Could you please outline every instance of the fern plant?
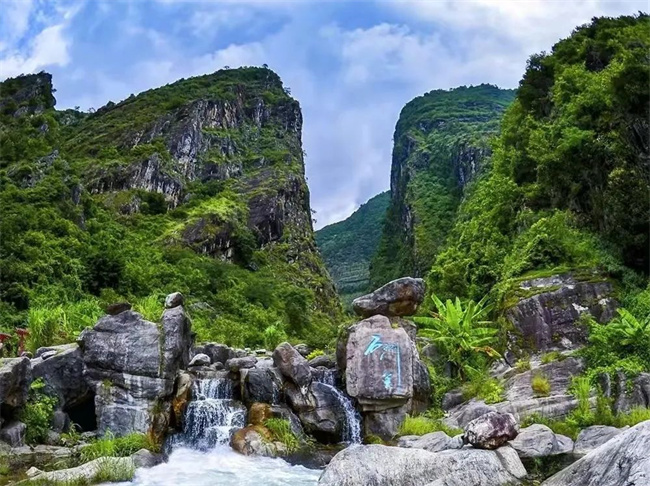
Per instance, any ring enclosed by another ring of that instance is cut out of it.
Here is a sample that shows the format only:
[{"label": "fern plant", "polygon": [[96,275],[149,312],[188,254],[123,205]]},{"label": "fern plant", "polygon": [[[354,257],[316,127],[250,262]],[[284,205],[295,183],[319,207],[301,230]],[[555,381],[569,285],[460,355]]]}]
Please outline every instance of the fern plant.
[{"label": "fern plant", "polygon": [[610,328],[620,336],[620,344],[624,346],[634,345],[647,339],[650,334],[650,316],[638,319],[631,313],[627,310],[623,308],[618,308],[618,316],[614,321],[609,324]]},{"label": "fern plant", "polygon": [[460,299],[442,301],[435,295],[431,295],[432,300],[438,312],[433,312],[431,317],[418,317],[414,319],[420,326],[422,335],[431,339],[439,348],[463,380],[471,373],[478,373],[477,369],[472,366],[477,354],[482,354],[491,357],[500,357],[499,353],[493,347],[496,340],[497,329],[490,327],[491,321],[485,319],[491,309],[486,303],[486,297],[477,302],[470,300],[464,305]]}]

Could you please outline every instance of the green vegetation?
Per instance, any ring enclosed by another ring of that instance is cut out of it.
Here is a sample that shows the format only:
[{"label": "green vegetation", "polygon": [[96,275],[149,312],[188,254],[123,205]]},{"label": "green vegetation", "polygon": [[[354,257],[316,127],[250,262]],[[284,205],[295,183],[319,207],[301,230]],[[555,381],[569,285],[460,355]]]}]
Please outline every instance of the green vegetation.
[{"label": "green vegetation", "polygon": [[316,349],[314,350],[308,354],[306,358],[308,361],[313,359],[319,356],[323,356],[325,354],[323,350],[319,349]]},{"label": "green vegetation", "polygon": [[419,326],[421,335],[431,339],[440,349],[445,360],[453,365],[455,373],[462,379],[478,373],[484,363],[482,360],[483,354],[493,358],[499,355],[493,347],[496,341],[497,329],[488,326],[492,323],[484,319],[490,311],[485,298],[479,302],[469,301],[464,305],[457,297],[455,301],[448,300],[444,303],[435,295],[430,295],[437,311],[432,313],[432,317],[415,317],[415,321]]},{"label": "green vegetation", "polygon": [[463,398],[467,400],[474,398],[481,400],[488,404],[497,403],[504,400],[504,387],[500,380],[490,377],[484,370],[476,373],[466,382],[462,386]]},{"label": "green vegetation", "polygon": [[28,401],[20,411],[19,419],[26,425],[25,441],[29,444],[34,444],[41,443],[46,439],[57,403],[57,399],[44,393],[45,382],[39,378],[31,383],[29,394]]},{"label": "green vegetation", "polygon": [[292,453],[296,451],[300,448],[300,441],[293,431],[292,431],[290,422],[287,419],[273,418],[265,420],[264,425],[271,433],[273,440],[281,442],[286,448],[288,453]]},{"label": "green vegetation", "polygon": [[329,272],[333,279],[339,293],[346,304],[350,304],[355,297],[371,291],[369,271],[370,261],[377,248],[380,239],[387,207],[390,200],[390,192],[384,192],[370,199],[345,220],[327,226],[316,232],[316,241]]},{"label": "green vegetation", "polygon": [[563,354],[557,351],[550,351],[552,352],[544,353],[541,358],[541,363],[543,364],[547,364],[552,362],[561,361],[565,359],[566,359],[566,355]]},{"label": "green vegetation", "polygon": [[436,255],[443,246],[453,225],[457,209],[467,184],[483,166],[490,151],[489,139],[497,134],[500,117],[514,97],[514,90],[502,90],[494,86],[483,84],[479,86],[457,88],[449,91],[439,90],[432,91],[411,101],[403,108],[395,130],[392,168],[393,182],[397,184],[389,206],[378,250],[372,261],[370,271],[373,288],[393,279],[407,275],[424,275],[429,269]]},{"label": "green vegetation", "polygon": [[142,449],[146,449],[153,452],[160,452],[159,447],[156,442],[146,435],[141,433],[133,433],[120,437],[114,437],[109,431],[103,437],[97,439],[81,449],[81,463],[85,463],[98,458],[105,457],[126,457]]},{"label": "green vegetation", "polygon": [[[55,110],[50,76],[44,73],[14,78],[0,84],[0,205],[4,208],[0,224],[0,332],[26,326],[30,332],[28,349],[73,341],[82,329],[94,323],[106,305],[119,301],[129,301],[150,320],[159,321],[163,296],[176,290],[184,293],[198,341],[215,340],[231,345],[257,347],[289,338],[323,348],[334,338],[340,313],[336,295],[317,251],[312,234],[299,131],[287,130],[300,106],[286,92],[278,76],[267,68],[240,68],[184,80],[103,107],[91,114]],[[136,143],[135,134],[152,131],[160,117],[188,112],[200,100],[231,110],[251,110],[263,102],[270,115],[259,128],[254,120],[244,117],[241,124],[203,131],[205,151],[197,155],[195,175],[190,176],[172,156],[170,134],[157,134],[145,143]],[[289,214],[270,239],[264,223],[253,223],[254,213],[269,214],[272,208],[285,203],[289,197],[297,212]],[[167,194],[146,191],[152,185],[137,176],[146,162],[155,169],[156,185],[166,188]],[[225,180],[201,176],[202,172],[227,163],[234,176]],[[13,102],[20,90],[34,91],[33,101]],[[171,193],[179,191],[177,204]],[[224,155],[218,147],[229,147]]]},{"label": "green vegetation", "polygon": [[534,374],[531,381],[531,387],[536,397],[544,397],[549,396],[551,390],[551,386],[549,381],[547,377],[541,374]]},{"label": "green vegetation", "polygon": [[412,417],[407,415],[404,421],[401,425],[399,431],[399,436],[414,435],[421,436],[433,432],[441,431],[452,437],[461,433],[462,433],[462,430],[447,426],[440,420],[422,416]]}]

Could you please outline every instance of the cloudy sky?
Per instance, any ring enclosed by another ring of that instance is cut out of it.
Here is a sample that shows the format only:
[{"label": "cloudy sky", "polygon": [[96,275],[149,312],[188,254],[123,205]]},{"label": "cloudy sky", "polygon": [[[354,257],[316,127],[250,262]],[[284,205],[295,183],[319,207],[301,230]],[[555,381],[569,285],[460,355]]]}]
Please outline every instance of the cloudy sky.
[{"label": "cloudy sky", "polygon": [[365,1],[257,0],[0,0],[0,78],[44,70],[53,73],[59,107],[98,108],[110,100],[118,101],[134,93],[174,81],[179,78],[209,73],[226,66],[267,64],[278,73],[302,105],[308,181],[319,227],[343,219],[367,199],[389,187],[392,134],[401,108],[408,100],[430,90],[485,82],[515,88],[530,54],[551,48],[552,44],[594,16],[629,14],[648,9],[648,1],[552,0],[369,0]]}]

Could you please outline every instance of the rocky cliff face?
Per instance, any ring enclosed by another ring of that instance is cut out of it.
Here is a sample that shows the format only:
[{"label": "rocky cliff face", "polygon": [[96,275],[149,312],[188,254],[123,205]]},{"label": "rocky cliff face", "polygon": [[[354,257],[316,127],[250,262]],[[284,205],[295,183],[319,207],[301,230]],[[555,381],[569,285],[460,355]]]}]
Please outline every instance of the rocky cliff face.
[{"label": "rocky cliff face", "polygon": [[448,91],[436,90],[414,99],[405,106],[395,129],[393,157],[391,171],[391,200],[379,249],[371,265],[371,280],[373,285],[378,286],[403,275],[424,275],[430,268],[431,264],[453,223],[454,216],[466,186],[478,175],[490,153],[488,139],[497,133],[500,116],[514,97],[514,90],[502,90],[488,84],[469,88],[463,87]]}]

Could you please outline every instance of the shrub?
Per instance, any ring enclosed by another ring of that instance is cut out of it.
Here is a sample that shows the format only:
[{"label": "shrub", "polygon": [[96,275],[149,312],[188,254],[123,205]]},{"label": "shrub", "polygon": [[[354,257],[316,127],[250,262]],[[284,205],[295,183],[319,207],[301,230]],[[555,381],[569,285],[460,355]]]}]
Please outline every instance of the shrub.
[{"label": "shrub", "polygon": [[147,320],[156,323],[160,321],[164,308],[160,298],[156,295],[150,295],[139,300],[134,304],[133,309],[141,314]]},{"label": "shrub", "polygon": [[265,427],[270,431],[274,440],[284,444],[289,454],[299,449],[300,445],[300,441],[294,432],[292,431],[290,422],[286,419],[274,418],[269,418],[264,423]]},{"label": "shrub", "polygon": [[551,386],[548,379],[544,376],[540,374],[537,374],[532,377],[531,386],[536,396],[541,397],[545,397],[549,395],[551,390]]},{"label": "shrub", "polygon": [[308,361],[313,359],[319,356],[323,356],[325,354],[323,350],[319,349],[316,349],[314,350],[308,354],[306,358]]},{"label": "shrub", "polygon": [[264,344],[267,350],[273,350],[281,343],[287,341],[287,336],[279,322],[274,325],[270,325],[264,329],[263,334]]},{"label": "shrub", "polygon": [[140,433],[132,433],[122,437],[115,437],[109,431],[103,437],[96,440],[81,450],[81,458],[83,463],[87,462],[100,457],[124,457],[129,456],[134,453],[143,448],[155,452],[159,451],[158,445],[147,435]]},{"label": "shrub", "polygon": [[518,360],[515,366],[517,373],[522,373],[530,370],[531,368],[530,359],[528,358],[523,358],[519,360]]},{"label": "shrub", "polygon": [[561,361],[567,358],[566,357],[566,356],[558,351],[551,351],[542,355],[541,360],[542,364],[546,364],[557,361]]},{"label": "shrub", "polygon": [[633,426],[644,421],[650,420],[650,408],[640,407],[634,407],[628,412],[619,415],[615,417],[613,425],[617,427]]},{"label": "shrub", "polygon": [[413,435],[421,436],[432,432],[441,431],[452,437],[462,432],[462,430],[447,426],[442,421],[422,416],[414,417],[407,415],[404,421],[401,425],[398,433],[400,436]]},{"label": "shrub", "polygon": [[19,415],[20,420],[26,425],[26,434],[25,439],[27,443],[32,444],[43,442],[47,436],[57,403],[57,399],[45,394],[43,391],[45,384],[40,378],[31,383],[28,401],[21,411]]},{"label": "shrub", "polygon": [[368,445],[375,444],[381,445],[385,444],[381,437],[374,435],[371,434],[364,437],[363,443]]},{"label": "shrub", "polygon": [[491,377],[486,373],[476,373],[471,377],[470,381],[462,385],[463,397],[466,401],[472,398],[478,398],[485,401],[488,404],[497,403],[503,401],[504,388],[501,382],[497,379]]}]

